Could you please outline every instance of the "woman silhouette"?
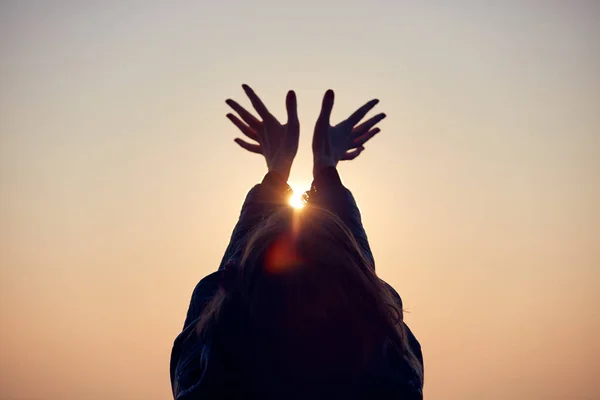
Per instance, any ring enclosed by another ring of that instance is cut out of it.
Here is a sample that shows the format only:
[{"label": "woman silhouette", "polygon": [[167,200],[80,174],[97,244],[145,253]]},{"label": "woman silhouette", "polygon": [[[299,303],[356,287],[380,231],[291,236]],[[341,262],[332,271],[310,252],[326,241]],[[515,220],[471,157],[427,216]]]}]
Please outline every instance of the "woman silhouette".
[{"label": "woman silhouette", "polygon": [[364,149],[363,145],[380,130],[374,127],[385,115],[379,114],[363,123],[358,124],[379,101],[371,100],[338,125],[332,127],[329,121],[334,99],[333,91],[326,92],[313,136],[314,178],[311,190],[305,194],[306,205],[300,212],[289,206],[290,187],[286,184],[298,147],[299,131],[296,98],[293,91],[288,92],[286,102],[288,121],[282,125],[269,112],[250,87],[243,85],[244,89],[262,120],[256,118],[232,99],[226,101],[242,119],[232,114],[226,115],[252,142],[235,139],[242,148],[265,156],[268,172],[262,182],[250,190],[218,271],[201,280],[193,292],[183,331],[174,342],[170,366],[173,394],[175,399],[234,398],[377,398],[422,399],[423,359],[419,343],[404,322],[401,299],[393,288],[376,276],[373,258],[358,208],[350,191],[343,186],[336,169],[338,161],[355,159]]}]

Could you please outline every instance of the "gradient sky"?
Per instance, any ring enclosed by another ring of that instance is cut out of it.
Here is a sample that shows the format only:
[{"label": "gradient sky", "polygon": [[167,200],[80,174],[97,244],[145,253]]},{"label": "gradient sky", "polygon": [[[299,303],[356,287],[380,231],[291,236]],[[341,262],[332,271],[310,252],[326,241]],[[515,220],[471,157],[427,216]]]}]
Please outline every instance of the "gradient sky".
[{"label": "gradient sky", "polygon": [[386,1],[44,1],[0,1],[0,399],[169,399],[168,361],[173,340],[181,329],[192,289],[200,278],[217,268],[247,190],[265,174],[264,161],[232,143],[238,132],[225,117],[228,96],[248,105],[239,84],[250,83],[276,116],[284,117],[284,95],[291,87],[298,92],[302,145],[289,182],[298,189],[305,189],[311,181],[310,139],[323,92],[331,87],[337,94],[332,121],[339,121],[372,97],[382,100],[375,111],[388,113],[380,133],[357,160],[340,165],[341,176],[358,200],[380,274],[402,294],[407,309],[406,320],[421,341],[426,360],[426,399],[600,399],[600,3],[595,1],[418,2]]}]

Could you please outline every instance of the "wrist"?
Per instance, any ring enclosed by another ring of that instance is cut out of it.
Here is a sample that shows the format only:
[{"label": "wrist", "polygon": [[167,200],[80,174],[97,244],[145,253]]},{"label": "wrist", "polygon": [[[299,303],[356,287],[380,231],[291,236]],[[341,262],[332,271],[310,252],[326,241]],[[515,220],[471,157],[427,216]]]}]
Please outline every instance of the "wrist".
[{"label": "wrist", "polygon": [[328,166],[318,171],[318,175],[315,175],[312,185],[312,189],[319,191],[329,188],[338,187],[343,187],[339,174],[335,166]]},{"label": "wrist", "polygon": [[291,165],[270,165],[272,166],[268,166],[268,172],[272,172],[277,174],[279,176],[286,182],[288,181],[290,175],[291,169]]},{"label": "wrist", "polygon": [[337,162],[330,158],[320,158],[316,157],[314,158],[313,167],[313,178],[316,178],[319,173],[324,169],[330,167],[335,167],[337,166]]}]

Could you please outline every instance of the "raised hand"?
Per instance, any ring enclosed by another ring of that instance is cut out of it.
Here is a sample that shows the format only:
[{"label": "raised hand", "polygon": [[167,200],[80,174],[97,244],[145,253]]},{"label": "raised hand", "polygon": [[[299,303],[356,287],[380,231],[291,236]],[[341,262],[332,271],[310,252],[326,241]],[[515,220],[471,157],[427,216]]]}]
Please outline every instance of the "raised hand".
[{"label": "raised hand", "polygon": [[366,103],[345,120],[334,126],[330,126],[330,117],[334,102],[334,94],[333,90],[328,90],[323,98],[322,109],[315,126],[312,146],[314,163],[313,171],[314,177],[322,169],[329,166],[336,166],[340,160],[352,160],[360,155],[364,148],[364,144],[379,132],[380,128],[373,128],[377,123],[387,116],[383,113],[378,114],[359,125],[357,125],[380,100],[375,99]]},{"label": "raised hand", "polygon": [[297,110],[297,102],[295,92],[290,90],[286,95],[287,123],[281,124],[268,110],[260,99],[248,85],[242,85],[254,108],[262,120],[258,119],[231,98],[225,101],[240,116],[241,120],[232,113],[226,115],[252,143],[236,137],[235,142],[243,148],[251,152],[261,154],[265,157],[268,170],[279,173],[287,180],[289,176],[292,164],[298,150],[299,134],[299,124]]}]

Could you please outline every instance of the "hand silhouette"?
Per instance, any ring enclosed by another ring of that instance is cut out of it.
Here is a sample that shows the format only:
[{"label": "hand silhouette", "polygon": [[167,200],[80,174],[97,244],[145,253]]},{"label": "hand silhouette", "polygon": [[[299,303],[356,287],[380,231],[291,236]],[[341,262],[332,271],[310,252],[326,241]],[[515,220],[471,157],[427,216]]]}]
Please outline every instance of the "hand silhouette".
[{"label": "hand silhouette", "polygon": [[375,99],[366,103],[345,120],[334,126],[330,126],[330,117],[334,102],[334,93],[331,89],[324,94],[321,112],[316,122],[312,144],[314,164],[313,171],[314,177],[322,169],[329,166],[336,166],[340,160],[352,160],[360,155],[364,148],[364,144],[379,132],[379,128],[373,127],[387,115],[380,113],[359,125],[357,125],[365,116],[380,100]]},{"label": "hand silhouette", "polygon": [[279,173],[287,180],[289,176],[292,164],[298,150],[299,134],[299,124],[297,110],[297,102],[295,92],[290,90],[286,95],[287,124],[281,124],[268,110],[260,99],[248,85],[242,85],[245,92],[262,121],[258,119],[231,98],[225,101],[239,115],[241,119],[230,113],[226,115],[240,130],[243,134],[256,143],[251,143],[236,137],[235,142],[243,148],[251,152],[261,154],[265,157],[268,170]]}]

